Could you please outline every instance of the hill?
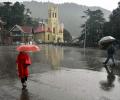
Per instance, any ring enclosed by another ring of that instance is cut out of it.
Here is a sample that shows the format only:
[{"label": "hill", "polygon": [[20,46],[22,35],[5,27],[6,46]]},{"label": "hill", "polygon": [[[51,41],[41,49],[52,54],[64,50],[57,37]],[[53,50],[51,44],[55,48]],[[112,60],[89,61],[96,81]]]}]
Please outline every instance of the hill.
[{"label": "hill", "polygon": [[[105,9],[98,7],[91,7],[80,5],[73,3],[64,3],[62,4],[58,4],[59,10],[59,14],[60,22],[63,23],[64,23],[64,27],[70,32],[72,36],[76,37],[80,35],[81,33],[81,29],[80,27],[85,21],[86,20],[80,17],[84,15],[84,11],[88,9],[89,8],[91,10],[95,10],[99,9],[103,11],[104,15],[104,17],[107,21],[111,12]],[[42,2],[32,1],[30,2],[26,1],[22,3],[26,6],[25,7],[30,9],[32,13],[32,17],[38,17],[42,19],[47,19],[48,15],[48,2]]]}]

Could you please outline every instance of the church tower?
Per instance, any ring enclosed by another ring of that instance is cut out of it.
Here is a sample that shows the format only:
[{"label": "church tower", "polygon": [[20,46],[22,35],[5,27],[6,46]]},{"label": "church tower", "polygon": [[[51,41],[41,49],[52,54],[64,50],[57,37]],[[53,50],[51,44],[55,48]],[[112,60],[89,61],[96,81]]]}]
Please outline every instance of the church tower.
[{"label": "church tower", "polygon": [[55,5],[49,5],[48,12],[48,23],[49,25],[53,25],[53,27],[57,26],[59,21],[58,20],[58,7]]},{"label": "church tower", "polygon": [[63,34],[60,34],[60,29],[61,31],[60,27],[61,28],[59,23],[59,19],[58,15],[59,17],[58,12],[58,7],[59,6],[55,5],[51,4],[53,5],[49,5],[48,10],[48,29],[49,27],[51,31],[51,35],[50,33],[51,37],[50,35],[52,42],[56,43],[59,42],[63,42]]}]

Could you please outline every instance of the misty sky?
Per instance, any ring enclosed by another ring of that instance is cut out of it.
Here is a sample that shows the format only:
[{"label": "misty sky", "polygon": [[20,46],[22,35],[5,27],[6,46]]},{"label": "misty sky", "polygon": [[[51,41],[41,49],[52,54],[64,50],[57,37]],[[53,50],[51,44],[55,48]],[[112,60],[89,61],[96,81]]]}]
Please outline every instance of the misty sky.
[{"label": "misty sky", "polygon": [[[120,0],[34,0],[33,1],[37,1],[42,2],[40,1],[44,2],[51,1],[49,2],[59,3],[68,2],[72,2],[83,5],[90,6],[98,6],[112,11],[112,10],[117,8],[118,4],[118,3]],[[9,2],[13,2],[20,1],[18,2],[28,1],[32,1],[32,0],[0,0],[0,2],[11,1]]]}]

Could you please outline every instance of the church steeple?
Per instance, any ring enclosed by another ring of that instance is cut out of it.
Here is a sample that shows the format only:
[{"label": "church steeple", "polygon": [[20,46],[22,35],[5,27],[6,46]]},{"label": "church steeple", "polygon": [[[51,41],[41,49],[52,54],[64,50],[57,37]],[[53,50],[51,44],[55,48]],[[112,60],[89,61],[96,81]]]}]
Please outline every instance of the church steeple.
[{"label": "church steeple", "polygon": [[49,5],[48,12],[48,19],[51,20],[57,20],[58,22],[58,9],[57,5]]},{"label": "church steeple", "polygon": [[48,9],[48,25],[47,26],[51,31],[50,35],[49,33],[52,42],[56,43],[59,42],[63,42],[63,26],[62,28],[59,22],[58,6],[58,5],[53,4],[49,4]]},{"label": "church steeple", "polygon": [[59,22],[58,15],[58,9],[57,5],[55,5],[51,4],[53,5],[49,5],[48,12],[48,26],[51,27],[52,33],[57,34],[58,33],[58,29],[59,25],[58,27]]}]

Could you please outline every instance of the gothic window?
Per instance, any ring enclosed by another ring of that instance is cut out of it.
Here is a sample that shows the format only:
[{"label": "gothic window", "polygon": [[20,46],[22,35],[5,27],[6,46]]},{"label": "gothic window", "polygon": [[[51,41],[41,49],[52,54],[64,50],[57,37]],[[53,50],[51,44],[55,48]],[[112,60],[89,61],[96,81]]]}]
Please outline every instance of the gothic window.
[{"label": "gothic window", "polygon": [[49,33],[48,35],[48,41],[49,39]]},{"label": "gothic window", "polygon": [[53,16],[54,19],[54,12],[52,16]]},{"label": "gothic window", "polygon": [[55,12],[55,19],[57,17]]},{"label": "gothic window", "polygon": [[48,30],[46,31],[51,32],[51,30],[48,26]]},{"label": "gothic window", "polygon": [[53,33],[55,33],[55,28],[53,28]]}]

